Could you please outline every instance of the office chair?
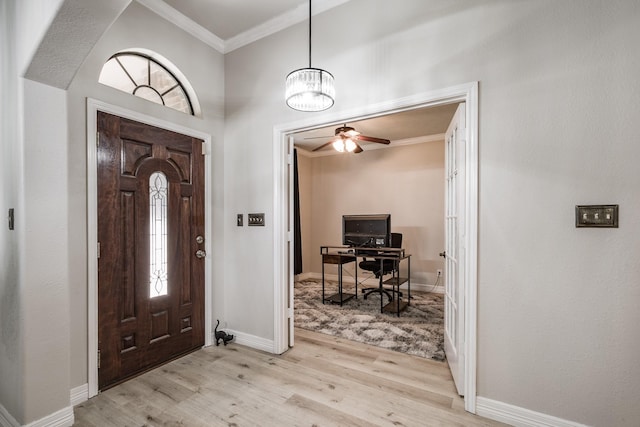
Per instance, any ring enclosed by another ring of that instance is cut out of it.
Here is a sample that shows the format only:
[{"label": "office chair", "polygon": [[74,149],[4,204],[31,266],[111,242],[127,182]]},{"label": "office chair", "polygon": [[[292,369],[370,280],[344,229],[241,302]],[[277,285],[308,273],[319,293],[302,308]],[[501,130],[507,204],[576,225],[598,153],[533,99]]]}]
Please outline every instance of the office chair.
[{"label": "office chair", "polygon": [[[392,294],[397,293],[399,298],[403,294],[399,291],[385,289],[383,286],[383,276],[392,273],[398,273],[398,261],[391,259],[382,259],[382,272],[381,269],[381,259],[379,258],[371,260],[365,258],[364,260],[359,263],[359,267],[364,270],[372,272],[376,278],[379,278],[379,286],[375,288],[366,288],[362,289],[365,300],[370,293],[380,293],[381,297],[384,292],[391,302],[394,298]],[[390,248],[402,248],[402,233],[391,233],[391,237]],[[372,257],[376,255],[376,251],[372,251]]]}]

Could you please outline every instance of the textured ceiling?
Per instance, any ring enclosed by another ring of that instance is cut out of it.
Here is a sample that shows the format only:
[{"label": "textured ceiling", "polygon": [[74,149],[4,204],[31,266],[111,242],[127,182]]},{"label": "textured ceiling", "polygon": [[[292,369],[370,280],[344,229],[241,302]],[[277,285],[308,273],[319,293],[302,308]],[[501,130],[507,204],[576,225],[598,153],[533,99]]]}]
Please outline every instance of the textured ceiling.
[{"label": "textured ceiling", "polygon": [[43,37],[25,73],[26,78],[59,88],[66,89],[70,84],[78,69],[98,40],[117,17],[129,4],[130,0],[93,1],[89,2],[85,0],[65,0],[58,11]]}]

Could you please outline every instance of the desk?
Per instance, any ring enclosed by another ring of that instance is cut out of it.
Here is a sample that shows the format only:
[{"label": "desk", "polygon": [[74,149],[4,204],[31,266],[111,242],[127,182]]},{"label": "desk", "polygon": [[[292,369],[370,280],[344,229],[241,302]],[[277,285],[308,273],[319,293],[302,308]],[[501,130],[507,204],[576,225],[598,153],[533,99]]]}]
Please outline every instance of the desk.
[{"label": "desk", "polygon": [[[407,308],[410,304],[410,261],[411,255],[406,253],[404,249],[394,248],[354,248],[343,246],[321,246],[322,266],[322,294],[323,302],[328,301],[342,304],[352,298],[357,298],[358,281],[357,277],[358,265],[358,258],[376,258],[382,265],[385,259],[396,261],[398,274],[393,272],[392,277],[385,280],[381,276],[379,282],[379,288],[384,290],[384,286],[392,286],[392,294],[397,296],[384,305],[381,293],[380,313],[394,313],[400,316],[400,312]],[[338,272],[339,280],[337,293],[325,298],[325,279],[324,264],[338,264]],[[343,293],[343,265],[355,261],[355,294]],[[400,300],[400,286],[407,282],[407,300]],[[399,276],[400,264],[404,260],[407,265],[407,277]],[[373,250],[377,254],[372,254]]]}]

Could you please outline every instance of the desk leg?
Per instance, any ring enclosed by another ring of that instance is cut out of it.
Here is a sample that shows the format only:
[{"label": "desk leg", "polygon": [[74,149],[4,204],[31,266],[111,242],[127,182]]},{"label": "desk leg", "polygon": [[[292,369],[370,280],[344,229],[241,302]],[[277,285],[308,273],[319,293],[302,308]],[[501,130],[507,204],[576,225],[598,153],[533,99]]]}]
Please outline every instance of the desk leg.
[{"label": "desk leg", "polygon": [[408,289],[407,304],[409,307],[411,298],[410,288],[411,274],[410,275],[411,269],[411,264],[410,266],[411,260],[410,262],[411,258],[409,257],[407,258],[408,268],[408,274],[407,279]]},{"label": "desk leg", "polygon": [[357,299],[358,295],[358,280],[357,276],[358,270],[358,265],[357,258],[356,256],[354,264],[355,266],[355,299]]},{"label": "desk leg", "polygon": [[[397,317],[400,317],[400,278],[399,261],[396,261],[396,269],[397,270],[393,272],[394,277],[396,277],[397,289],[396,303],[397,313]],[[397,271],[397,276],[394,275],[396,275],[396,271]]]},{"label": "desk leg", "polygon": [[382,271],[383,273],[383,261],[384,261],[381,257],[380,262],[380,276],[379,280],[380,296],[380,311],[382,314],[383,310],[383,293],[384,295],[383,288],[383,276]]},{"label": "desk leg", "polygon": [[342,283],[343,273],[342,275],[343,269],[343,265],[340,258],[340,262],[338,268],[339,277],[338,290],[340,297],[340,306],[344,305],[343,304],[343,288]]},{"label": "desk leg", "polygon": [[322,303],[325,304],[325,266],[323,261],[322,264]]}]

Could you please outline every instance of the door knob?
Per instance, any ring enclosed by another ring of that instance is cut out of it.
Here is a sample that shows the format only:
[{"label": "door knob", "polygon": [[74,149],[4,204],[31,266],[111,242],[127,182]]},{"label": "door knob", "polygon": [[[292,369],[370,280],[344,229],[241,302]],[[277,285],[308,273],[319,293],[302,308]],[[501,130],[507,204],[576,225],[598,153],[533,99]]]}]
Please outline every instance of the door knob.
[{"label": "door knob", "polygon": [[440,256],[444,258],[446,258],[446,251],[442,252],[440,252],[439,255]]},{"label": "door knob", "polygon": [[206,256],[206,252],[203,250],[197,250],[195,254],[196,257],[199,258],[204,258]]}]

